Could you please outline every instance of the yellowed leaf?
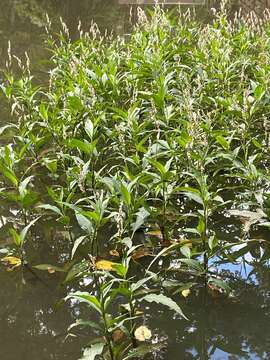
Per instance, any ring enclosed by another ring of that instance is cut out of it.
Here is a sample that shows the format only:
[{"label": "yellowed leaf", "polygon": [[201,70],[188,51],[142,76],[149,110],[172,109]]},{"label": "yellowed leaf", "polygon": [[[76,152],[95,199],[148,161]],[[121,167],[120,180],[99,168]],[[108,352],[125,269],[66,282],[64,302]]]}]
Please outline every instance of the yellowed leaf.
[{"label": "yellowed leaf", "polygon": [[8,271],[12,271],[16,268],[20,266],[21,266],[22,262],[21,259],[13,256],[7,256],[2,259],[1,260],[5,266],[6,266]]},{"label": "yellowed leaf", "polygon": [[145,235],[154,236],[155,236],[161,239],[163,238],[163,237],[162,233],[160,229],[155,229],[157,230],[153,230],[145,233],[147,234]]},{"label": "yellowed leaf", "polygon": [[21,265],[21,259],[16,257],[11,256],[8,256],[4,257],[1,261],[6,265],[14,265],[18,266]]},{"label": "yellowed leaf", "polygon": [[142,247],[132,252],[132,259],[135,260],[139,259],[146,256],[151,256],[152,254],[151,250],[150,249],[145,247]]},{"label": "yellowed leaf", "polygon": [[187,297],[190,295],[191,291],[190,289],[184,289],[184,291],[183,289],[181,293],[182,295],[182,296],[186,298]]},{"label": "yellowed leaf", "polygon": [[100,260],[95,263],[95,266],[98,271],[99,270],[113,271],[114,270],[113,265],[116,263],[106,260]]},{"label": "yellowed leaf", "polygon": [[110,252],[109,252],[111,256],[116,257],[120,257],[120,256],[119,252],[115,249],[114,250],[110,250]]},{"label": "yellowed leaf", "polygon": [[134,334],[136,339],[140,341],[143,341],[151,339],[152,335],[151,330],[147,328],[148,327],[142,325],[136,329]]}]

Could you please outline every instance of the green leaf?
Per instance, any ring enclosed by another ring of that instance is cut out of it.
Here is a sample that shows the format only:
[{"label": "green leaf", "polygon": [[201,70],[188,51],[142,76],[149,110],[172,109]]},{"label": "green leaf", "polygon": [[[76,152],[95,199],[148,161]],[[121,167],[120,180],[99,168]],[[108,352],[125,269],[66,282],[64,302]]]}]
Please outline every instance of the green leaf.
[{"label": "green leaf", "polygon": [[21,244],[21,240],[20,233],[19,235],[15,229],[10,229],[9,231],[13,238],[13,240],[16,246],[19,247]]},{"label": "green leaf", "polygon": [[209,284],[213,284],[219,288],[223,289],[226,293],[229,293],[231,290],[230,286],[224,281],[222,280],[211,277],[212,278],[209,278],[208,282]]},{"label": "green leaf", "polygon": [[101,326],[95,322],[93,321],[88,320],[84,320],[78,319],[75,323],[71,324],[68,328],[68,332],[69,331],[75,327],[81,326],[82,327],[89,327],[94,328],[98,330],[102,330]]},{"label": "green leaf", "polygon": [[101,355],[103,351],[103,349],[105,345],[104,343],[95,343],[90,347],[85,349],[83,355],[83,357],[79,360],[95,360],[96,356]]},{"label": "green leaf", "polygon": [[101,307],[101,305],[98,299],[94,296],[93,296],[86,292],[82,292],[78,291],[68,295],[65,299],[65,300],[72,299],[76,299],[80,301],[81,302],[87,303],[87,304],[101,314],[102,314]]},{"label": "green leaf", "polygon": [[35,268],[39,270],[45,271],[49,271],[50,269],[58,272],[67,272],[64,269],[57,266],[52,265],[48,264],[38,264],[40,265],[36,265],[32,267]]},{"label": "green leaf", "polygon": [[190,258],[191,256],[191,251],[189,247],[187,246],[182,246],[180,249],[181,253],[187,258]]},{"label": "green leaf", "polygon": [[4,255],[9,253],[10,250],[6,248],[0,248],[0,254],[4,254]]},{"label": "green leaf", "polygon": [[135,214],[137,215],[136,220],[132,225],[133,234],[143,225],[150,214],[144,207],[143,207],[139,209],[139,211]]},{"label": "green leaf", "polygon": [[148,272],[149,270],[154,263],[162,256],[166,254],[171,250],[176,248],[180,246],[180,244],[176,243],[178,244],[173,244],[168,247],[167,247],[163,249],[157,254],[149,265],[147,269]]},{"label": "green leaf", "polygon": [[78,247],[81,245],[79,244],[82,244],[86,237],[87,236],[83,236],[79,237],[79,238],[75,240],[72,250],[71,254],[71,258],[72,260],[74,256]]},{"label": "green leaf", "polygon": [[64,281],[64,284],[75,279],[83,274],[88,271],[89,267],[89,263],[86,261],[82,261],[80,262],[75,264],[70,268],[66,277]]},{"label": "green leaf", "polygon": [[179,261],[185,264],[194,270],[199,272],[203,272],[204,270],[200,263],[196,260],[192,259],[179,259]]},{"label": "green leaf", "polygon": [[43,159],[43,163],[49,171],[51,171],[54,175],[57,171],[57,169],[58,163],[56,159]]},{"label": "green leaf", "polygon": [[0,129],[0,136],[4,133],[6,129],[15,128],[16,128],[16,125],[14,124],[7,124],[9,125],[2,126]]},{"label": "green leaf", "polygon": [[205,221],[203,217],[201,215],[199,218],[198,224],[196,229],[201,236],[204,233],[205,229]]},{"label": "green leaf", "polygon": [[134,358],[142,359],[145,355],[151,352],[159,350],[165,347],[166,346],[165,343],[159,343],[161,342],[154,344],[143,344],[129,351],[128,355],[122,359],[125,360],[126,360]]},{"label": "green leaf", "polygon": [[201,196],[200,191],[194,188],[188,187],[180,187],[179,189],[181,192],[182,193],[191,200],[192,200],[202,205],[203,205],[203,200]]},{"label": "green leaf", "polygon": [[39,219],[40,217],[37,218],[31,221],[28,225],[24,227],[20,234],[21,241],[21,245],[22,245],[29,230]]},{"label": "green leaf", "polygon": [[151,159],[150,161],[149,159],[149,163],[155,167],[159,172],[162,177],[167,173],[165,172],[167,172],[165,167],[162,165],[164,164],[162,164],[156,160]]},{"label": "green leaf", "polygon": [[25,195],[26,191],[26,189],[29,183],[34,177],[35,176],[30,176],[26,178],[20,183],[20,184],[18,189],[21,197],[22,199]]},{"label": "green leaf", "polygon": [[72,148],[76,148],[83,152],[84,152],[89,155],[90,154],[94,151],[96,145],[96,141],[95,141],[91,143],[77,139],[74,138],[66,142],[66,145]]},{"label": "green leaf", "polygon": [[41,115],[43,119],[48,120],[48,113],[44,103],[41,103],[39,109]]},{"label": "green leaf", "polygon": [[125,278],[127,273],[128,269],[124,264],[117,263],[113,263],[112,267],[113,269],[114,270],[115,270],[117,274],[123,278]]},{"label": "green leaf", "polygon": [[93,226],[91,221],[83,215],[79,213],[76,213],[76,218],[80,227],[89,234],[92,234],[93,230]]},{"label": "green leaf", "polygon": [[94,131],[94,127],[92,122],[89,118],[87,121],[86,119],[85,126],[85,130],[91,140],[93,137]]},{"label": "green leaf", "polygon": [[162,294],[151,294],[144,296],[141,300],[141,301],[143,300],[149,302],[155,302],[159,304],[161,304],[168,307],[186,319],[188,318],[184,315],[184,314],[179,306],[175,301],[168,297]]},{"label": "green leaf", "polygon": [[42,208],[46,210],[50,210],[59,215],[59,216],[63,216],[63,215],[60,209],[53,205],[47,204],[41,204],[43,205],[39,205],[38,208]]},{"label": "green leaf", "polygon": [[127,187],[123,184],[121,184],[120,190],[124,200],[127,205],[130,206],[131,202],[131,196],[129,191]]},{"label": "green leaf", "polygon": [[218,241],[215,235],[213,235],[209,238],[208,243],[210,250],[212,250],[218,245]]},{"label": "green leaf", "polygon": [[11,181],[11,182],[16,188],[18,185],[18,180],[15,174],[12,169],[7,168],[4,164],[0,163],[0,171],[3,175],[4,176]]},{"label": "green leaf", "polygon": [[224,148],[222,149],[228,150],[229,148],[229,144],[228,142],[223,136],[219,135],[217,136],[216,137],[216,141]]}]

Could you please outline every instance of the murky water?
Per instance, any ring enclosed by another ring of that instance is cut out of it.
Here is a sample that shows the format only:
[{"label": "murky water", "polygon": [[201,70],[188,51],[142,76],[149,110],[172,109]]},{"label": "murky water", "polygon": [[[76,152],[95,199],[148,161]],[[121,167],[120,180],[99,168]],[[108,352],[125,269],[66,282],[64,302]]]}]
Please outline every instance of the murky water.
[{"label": "murky water", "polygon": [[[268,267],[259,265],[252,267],[221,265],[224,272],[231,272],[233,296],[229,298],[217,297],[214,293],[209,295],[206,302],[203,302],[200,293],[191,294],[187,299],[182,299],[182,306],[191,321],[184,321],[174,317],[173,313],[159,308],[146,315],[146,319],[159,341],[163,340],[168,347],[154,358],[159,359],[173,360],[184,359],[211,359],[215,360],[270,359],[270,272]],[[0,343],[1,359],[6,360],[38,360],[60,359],[73,360],[79,358],[81,346],[92,338],[84,332],[79,338],[67,337],[67,328],[78,315],[78,310],[66,305],[57,307],[57,303],[66,293],[66,289],[61,284],[63,277],[60,273],[47,274],[27,269],[23,271],[9,272],[0,266]],[[112,29],[117,33],[123,33],[129,30],[129,5],[110,0],[1,0],[0,21],[0,67],[4,66],[8,39],[12,42],[13,52],[22,57],[25,51],[29,53],[35,73],[42,75],[47,66],[42,61],[46,56],[43,47],[44,30],[43,29],[45,12],[57,24],[60,15],[70,28],[72,37],[76,37],[78,21],[81,20],[84,28],[88,27],[93,18],[103,30]],[[37,237],[38,249],[32,244],[30,249],[31,263],[36,264],[47,262],[65,264],[65,257],[59,258],[60,253],[65,254],[66,250],[62,242],[57,240],[57,234],[52,226],[53,234],[43,229]],[[207,4],[197,9],[200,15],[205,18],[209,7]],[[9,209],[1,204],[1,215],[8,217]],[[0,230],[0,246],[5,240],[5,231]],[[262,9],[267,2],[254,0]],[[1,117],[0,122],[5,124],[4,112],[0,110]]]}]

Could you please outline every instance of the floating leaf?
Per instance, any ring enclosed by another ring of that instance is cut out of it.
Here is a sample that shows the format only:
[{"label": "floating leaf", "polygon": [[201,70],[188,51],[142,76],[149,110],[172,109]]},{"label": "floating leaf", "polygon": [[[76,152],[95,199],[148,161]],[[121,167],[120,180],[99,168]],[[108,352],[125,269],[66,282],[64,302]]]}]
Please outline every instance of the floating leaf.
[{"label": "floating leaf", "polygon": [[48,264],[38,264],[40,265],[36,265],[32,267],[35,268],[39,270],[46,271],[47,271],[52,274],[53,273],[57,271],[58,272],[66,272],[63,268],[56,266]]},{"label": "floating leaf", "polygon": [[22,264],[22,263],[21,259],[13,256],[7,256],[1,259],[1,260],[5,266],[6,266],[8,271],[12,271],[16,268],[21,266]]}]

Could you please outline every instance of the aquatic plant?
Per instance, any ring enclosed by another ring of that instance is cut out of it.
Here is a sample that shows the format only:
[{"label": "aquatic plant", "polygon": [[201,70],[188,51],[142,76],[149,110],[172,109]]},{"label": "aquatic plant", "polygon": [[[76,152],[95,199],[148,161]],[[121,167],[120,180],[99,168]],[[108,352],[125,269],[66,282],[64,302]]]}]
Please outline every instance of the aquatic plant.
[{"label": "aquatic plant", "polygon": [[[6,144],[0,148],[1,196],[17,210],[13,223],[23,220],[24,227],[20,234],[14,227],[10,230],[17,247],[22,247],[27,232],[41,216],[42,222],[53,222],[52,229],[62,229],[67,234],[68,254],[67,264],[35,265],[36,269],[66,272],[64,283],[89,280],[86,291],[73,291],[67,298],[87,303],[99,316],[99,323],[81,321],[75,325],[88,325],[98,332],[99,339],[85,350],[85,358],[93,359],[98,355],[111,359],[127,359],[140,356],[153,349],[150,342],[138,347],[136,338],[142,301],[155,302],[168,306],[183,317],[181,307],[170,297],[180,292],[183,301],[192,292],[204,291],[206,302],[207,292],[230,293],[229,279],[219,276],[219,263],[247,261],[246,254],[250,253],[256,263],[269,261],[269,244],[267,238],[252,235],[264,228],[269,228],[269,80],[269,15],[259,22],[253,17],[229,19],[223,7],[208,25],[199,23],[189,14],[168,14],[158,6],[149,16],[139,9],[138,22],[128,37],[103,36],[94,24],[88,32],[79,31],[79,39],[71,42],[65,23],[61,33],[54,38],[48,28],[48,43],[51,53],[51,63],[47,86],[37,86],[29,67],[28,57],[25,63],[10,54],[1,89],[8,99],[14,121],[0,130]],[[125,314],[118,314],[114,305],[124,300]],[[225,222],[232,224],[238,222],[237,230],[233,235]],[[116,330],[123,340],[119,346],[113,340]],[[138,333],[147,340],[149,333],[143,327]],[[24,259],[28,251],[24,249],[19,255]],[[14,61],[20,74],[15,76]]]}]

